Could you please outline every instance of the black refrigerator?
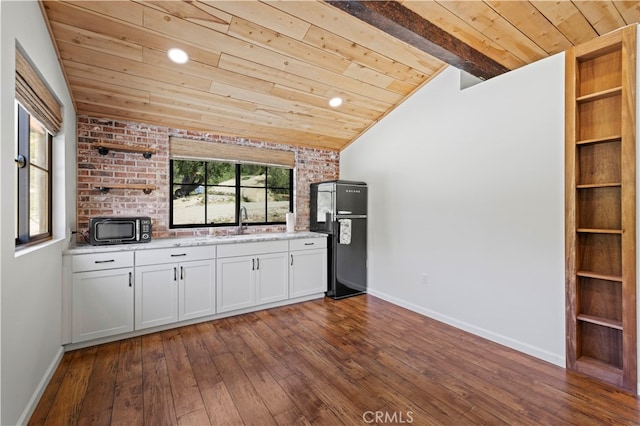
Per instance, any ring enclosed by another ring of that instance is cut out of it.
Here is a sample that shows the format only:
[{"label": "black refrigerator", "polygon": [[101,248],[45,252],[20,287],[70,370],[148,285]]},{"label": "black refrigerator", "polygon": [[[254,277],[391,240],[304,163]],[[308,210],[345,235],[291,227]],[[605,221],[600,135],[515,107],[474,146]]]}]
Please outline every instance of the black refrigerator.
[{"label": "black refrigerator", "polygon": [[337,299],[355,295],[365,293],[367,288],[367,185],[363,182],[337,180],[315,183],[311,184],[310,204],[310,230],[328,234],[328,271],[327,296]]}]

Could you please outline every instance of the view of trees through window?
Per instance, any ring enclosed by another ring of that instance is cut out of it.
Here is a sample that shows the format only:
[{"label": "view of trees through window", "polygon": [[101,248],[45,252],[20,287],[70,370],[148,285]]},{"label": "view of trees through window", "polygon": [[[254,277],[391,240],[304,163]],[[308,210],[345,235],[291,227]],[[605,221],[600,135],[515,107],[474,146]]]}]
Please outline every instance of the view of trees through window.
[{"label": "view of trees through window", "polygon": [[243,218],[243,223],[252,224],[270,224],[285,223],[286,212],[292,211],[292,169],[252,164],[237,164],[225,162],[183,160],[173,159],[171,163],[171,214],[170,227],[187,227],[237,225],[240,207],[246,207],[247,218]]}]

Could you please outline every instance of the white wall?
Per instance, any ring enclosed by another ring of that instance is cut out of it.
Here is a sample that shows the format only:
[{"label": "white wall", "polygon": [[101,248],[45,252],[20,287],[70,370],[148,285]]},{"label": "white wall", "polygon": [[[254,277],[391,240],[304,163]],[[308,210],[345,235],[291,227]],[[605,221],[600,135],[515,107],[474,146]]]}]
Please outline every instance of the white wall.
[{"label": "white wall", "polygon": [[[341,179],[363,180],[369,182],[369,277],[370,293],[435,318],[563,366],[565,355],[564,248],[564,55],[560,54],[460,91],[459,71],[450,67],[341,153]],[[427,274],[427,285],[421,284],[423,272]]]},{"label": "white wall", "polygon": [[[75,222],[75,154],[76,132],[75,112],[46,27],[38,3],[34,1],[4,1],[0,2],[0,139],[0,199],[2,203],[0,216],[0,424],[6,425],[26,422],[48,378],[62,354],[61,337],[61,250],[65,247],[69,225]],[[16,254],[14,245],[15,197],[14,190],[16,186],[14,158],[15,152],[15,44],[19,44],[62,104],[64,117],[63,132],[54,138],[54,242]]]}]

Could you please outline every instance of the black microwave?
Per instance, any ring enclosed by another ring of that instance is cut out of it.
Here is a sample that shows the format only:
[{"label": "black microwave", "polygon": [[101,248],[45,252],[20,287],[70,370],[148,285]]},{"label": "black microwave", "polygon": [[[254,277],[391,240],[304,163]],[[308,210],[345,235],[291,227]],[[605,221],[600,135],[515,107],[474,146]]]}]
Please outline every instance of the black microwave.
[{"label": "black microwave", "polygon": [[89,243],[92,245],[101,245],[149,242],[151,240],[152,226],[151,217],[139,216],[137,217],[95,217],[90,219],[89,224]]}]

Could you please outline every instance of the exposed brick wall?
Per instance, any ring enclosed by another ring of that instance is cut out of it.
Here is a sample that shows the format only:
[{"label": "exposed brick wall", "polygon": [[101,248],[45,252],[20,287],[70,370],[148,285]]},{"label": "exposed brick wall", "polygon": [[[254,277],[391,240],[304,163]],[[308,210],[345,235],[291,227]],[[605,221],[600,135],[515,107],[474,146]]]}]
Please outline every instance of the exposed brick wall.
[{"label": "exposed brick wall", "polygon": [[[104,215],[149,215],[153,221],[153,238],[176,236],[206,235],[210,233],[209,228],[169,229],[169,136],[175,136],[200,140],[293,151],[296,157],[294,194],[295,198],[296,230],[309,230],[309,186],[312,182],[337,179],[339,172],[339,152],[312,149],[217,135],[203,132],[190,131],[87,116],[78,116],[77,177],[77,230],[79,235],[87,231],[89,218]],[[142,154],[112,151],[103,156],[91,145],[98,142],[106,142],[155,148],[156,152],[151,159],[145,159]],[[95,188],[109,183],[152,184],[158,188],[150,194],[144,194],[141,190],[121,189],[112,189],[104,195]],[[283,225],[249,226],[246,233],[282,232],[286,229]],[[216,227],[211,232],[217,234],[228,234],[236,231],[237,227]]]}]

